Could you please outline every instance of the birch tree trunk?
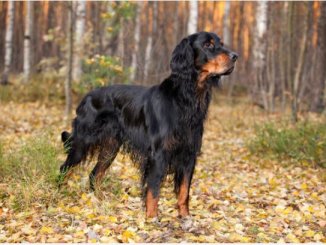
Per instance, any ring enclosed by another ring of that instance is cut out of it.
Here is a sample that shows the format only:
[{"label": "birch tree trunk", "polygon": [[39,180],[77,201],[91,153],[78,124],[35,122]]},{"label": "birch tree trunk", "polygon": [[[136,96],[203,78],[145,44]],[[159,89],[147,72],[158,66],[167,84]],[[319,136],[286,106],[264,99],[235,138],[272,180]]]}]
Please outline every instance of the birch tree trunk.
[{"label": "birch tree trunk", "polygon": [[11,1],[8,1],[7,20],[7,26],[5,38],[5,48],[4,69],[0,84],[5,85],[9,84],[8,77],[11,63],[12,59],[12,55],[13,37],[14,21],[15,7],[15,3],[13,0],[9,0]]},{"label": "birch tree trunk", "polygon": [[231,2],[226,0],[224,8],[223,25],[223,42],[227,45],[231,45],[231,39],[230,22],[230,12]]},{"label": "birch tree trunk", "polygon": [[[152,39],[153,32],[153,28],[154,27],[150,28],[150,24],[154,22],[154,14],[153,3],[150,3],[149,1],[148,12],[147,31],[147,36],[148,34],[146,48],[145,53],[144,72],[144,81],[147,81],[148,75],[149,66],[149,62],[151,57],[152,45],[153,37]],[[151,19],[150,17],[151,15]]]},{"label": "birch tree trunk", "polygon": [[77,81],[81,79],[80,78],[82,73],[82,67],[83,47],[83,37],[85,30],[86,5],[86,2],[87,1],[84,0],[76,2],[77,6],[76,14],[76,18],[75,39],[75,50],[73,60],[73,71],[72,76],[73,80]]},{"label": "birch tree trunk", "polygon": [[68,26],[68,44],[67,61],[68,59],[67,68],[67,77],[65,83],[65,116],[67,120],[68,121],[69,121],[72,109],[72,93],[71,89],[72,79],[73,57],[73,39],[74,29],[73,6],[72,2],[68,2],[70,3],[67,3],[68,7]]},{"label": "birch tree trunk", "polygon": [[134,40],[134,48],[132,56],[131,69],[131,74],[130,79],[133,83],[134,82],[136,78],[137,66],[137,60],[139,48],[141,25],[140,27],[141,21],[141,12],[143,4],[143,2],[137,2],[136,21],[135,25]]},{"label": "birch tree trunk", "polygon": [[[231,43],[231,37],[230,18],[230,12],[231,2],[226,0],[224,8],[223,23],[223,37],[222,39],[225,44],[225,45],[229,46],[233,45]],[[232,95],[234,86],[234,78],[233,76],[231,77],[224,77],[223,76],[222,81],[225,81],[226,80],[229,87],[228,92],[228,99],[232,99]]]},{"label": "birch tree trunk", "polygon": [[266,34],[267,26],[267,8],[268,6],[266,1],[260,1],[262,2],[257,2],[256,19],[256,34],[254,37],[254,43],[253,54],[255,59],[253,60],[255,68],[263,68],[266,64],[266,59],[265,55],[266,47],[265,40],[263,40]]},{"label": "birch tree trunk", "polygon": [[[255,79],[254,94],[258,93],[260,98],[255,98],[257,104],[261,104],[266,109],[268,109],[268,104],[266,91],[264,89],[264,79],[266,79],[265,73],[266,69],[266,49],[267,47],[265,37],[266,39],[267,21],[267,16],[268,4],[265,0],[257,3],[256,16],[256,23],[254,39],[253,55],[254,57],[253,64],[255,75]],[[262,99],[262,102],[258,101]]]},{"label": "birch tree trunk", "polygon": [[152,4],[151,19],[151,28],[149,28],[147,44],[145,54],[145,60],[144,73],[144,77],[146,82],[148,81],[148,77],[150,68],[150,62],[152,58],[153,48],[153,37],[157,32],[157,28],[158,8],[158,3],[159,2],[155,1],[150,4]]},{"label": "birch tree trunk", "polygon": [[24,83],[27,83],[29,80],[31,72],[32,52],[31,53],[32,48],[31,47],[32,43],[33,23],[33,17],[34,9],[33,2],[31,1],[27,1],[26,4],[26,10],[25,27],[24,46],[24,63],[23,67],[24,71]]},{"label": "birch tree trunk", "polygon": [[198,13],[198,1],[191,0],[189,3],[189,17],[187,30],[189,36],[190,35],[196,32],[197,32]]}]

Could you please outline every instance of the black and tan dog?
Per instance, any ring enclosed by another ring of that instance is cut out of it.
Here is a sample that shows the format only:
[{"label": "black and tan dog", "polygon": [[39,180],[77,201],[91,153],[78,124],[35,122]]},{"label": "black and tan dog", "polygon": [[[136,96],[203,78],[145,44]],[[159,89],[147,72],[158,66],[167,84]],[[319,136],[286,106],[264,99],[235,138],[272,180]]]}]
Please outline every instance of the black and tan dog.
[{"label": "black and tan dog", "polygon": [[74,120],[72,134],[62,132],[62,138],[66,145],[70,146],[67,158],[60,170],[62,174],[67,173],[69,169],[77,165],[96,150],[99,152],[97,164],[90,174],[90,185],[94,190],[94,183],[100,180],[116,156],[121,147],[134,156],[139,164],[141,169],[146,205],[146,217],[157,217],[160,185],[167,173],[173,173],[175,190],[178,198],[179,215],[183,217],[189,215],[189,191],[196,163],[196,158],[201,148],[203,131],[203,125],[211,98],[212,86],[217,85],[222,75],[228,75],[233,71],[238,55],[225,48],[219,37],[215,33],[201,32],[189,36],[181,41],[173,52],[170,65],[172,72],[162,83],[151,87],[147,87],[128,85],[114,85],[93,90],[84,97],[77,109],[77,116]]}]

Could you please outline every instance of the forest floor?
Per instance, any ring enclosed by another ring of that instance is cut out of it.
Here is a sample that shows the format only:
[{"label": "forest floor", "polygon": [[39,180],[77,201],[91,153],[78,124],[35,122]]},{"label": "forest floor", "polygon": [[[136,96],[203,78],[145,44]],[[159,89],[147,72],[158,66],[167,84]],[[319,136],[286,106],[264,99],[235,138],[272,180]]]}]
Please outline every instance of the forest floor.
[{"label": "forest floor", "polygon": [[[59,191],[48,172],[58,173],[58,169],[65,157],[60,140],[61,130],[70,129],[62,118],[63,106],[46,106],[37,102],[18,103],[10,102],[0,106],[0,136],[3,164],[7,161],[15,162],[14,166],[10,166],[6,169],[8,177],[0,174],[0,242],[326,242],[325,187],[325,170],[283,160],[273,160],[252,155],[246,147],[246,143],[253,135],[255,125],[268,121],[279,121],[279,115],[266,116],[256,108],[242,104],[232,105],[212,105],[206,123],[202,152],[197,164],[191,189],[191,199],[190,203],[191,217],[186,219],[177,218],[176,202],[170,177],[168,177],[161,191],[159,206],[159,222],[146,220],[140,193],[140,183],[137,169],[126,155],[119,154],[109,170],[99,192],[95,195],[89,192],[88,183],[88,175],[94,163],[76,170],[64,186]],[[50,160],[44,158],[45,152]]]}]

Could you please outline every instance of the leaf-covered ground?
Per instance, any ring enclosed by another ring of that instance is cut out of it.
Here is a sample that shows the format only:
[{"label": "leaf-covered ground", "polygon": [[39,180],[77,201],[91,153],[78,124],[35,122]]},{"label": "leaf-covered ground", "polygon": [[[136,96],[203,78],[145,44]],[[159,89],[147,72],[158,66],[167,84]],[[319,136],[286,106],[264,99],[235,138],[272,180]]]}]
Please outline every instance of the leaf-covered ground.
[{"label": "leaf-covered ground", "polygon": [[[144,208],[140,195],[139,177],[137,170],[127,156],[119,155],[109,170],[100,191],[95,195],[88,190],[88,174],[94,163],[87,167],[77,169],[60,191],[54,185],[36,174],[34,179],[25,183],[16,179],[3,177],[0,181],[0,242],[183,242],[325,242],[326,221],[325,208],[326,197],[325,188],[325,170],[319,168],[305,167],[301,164],[265,159],[250,155],[246,147],[247,140],[252,137],[254,124],[269,120],[279,120],[277,115],[266,117],[252,107],[240,105],[231,106],[223,105],[213,105],[210,109],[205,131],[202,153],[198,161],[191,190],[191,217],[183,220],[177,218],[176,202],[169,176],[162,189],[159,205],[160,213],[160,221],[144,220]],[[57,155],[56,166],[60,165],[64,158],[60,143],[60,131],[68,128],[62,118],[62,108],[58,106],[49,107],[36,103],[28,103],[20,104],[11,103],[0,106],[0,129],[3,154],[16,154],[18,148],[31,138],[44,137],[61,152]]]}]

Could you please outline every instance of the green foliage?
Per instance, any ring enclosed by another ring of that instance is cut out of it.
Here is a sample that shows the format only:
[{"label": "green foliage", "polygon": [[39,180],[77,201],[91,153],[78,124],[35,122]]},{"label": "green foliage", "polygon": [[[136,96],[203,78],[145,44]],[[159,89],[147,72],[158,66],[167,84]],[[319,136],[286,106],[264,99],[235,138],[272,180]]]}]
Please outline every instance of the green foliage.
[{"label": "green foliage", "polygon": [[127,83],[128,81],[129,69],[122,67],[120,59],[116,57],[96,55],[92,58],[84,60],[82,67],[83,73],[80,84],[78,86],[79,91],[83,93],[93,88],[107,85],[117,83]]},{"label": "green foliage", "polygon": [[256,127],[256,137],[250,141],[248,145],[249,148],[252,153],[256,153],[262,155],[275,156],[279,158],[288,158],[305,163],[316,164],[322,167],[326,168],[326,123],[316,123],[302,122],[304,123],[299,123],[293,127],[277,127],[275,124],[269,123],[262,126]]},{"label": "green foliage", "polygon": [[112,2],[114,1],[106,3],[108,4],[107,8],[110,10],[101,16],[103,20],[107,22],[108,26],[107,31],[111,36],[116,36],[120,30],[121,26],[122,20],[128,20],[134,17],[136,8],[134,7],[136,6],[134,3],[125,1],[126,2]]},{"label": "green foliage", "polygon": [[[10,149],[6,151],[2,149],[1,142],[0,145],[0,172],[0,183],[10,183],[5,191],[0,189],[0,196],[15,210],[21,210],[29,208],[32,202],[46,203],[51,204],[56,197],[57,193],[56,181],[55,183],[58,167],[58,149],[49,140],[49,136],[43,136],[43,137],[31,139],[18,148]],[[41,196],[40,193],[44,193]]]},{"label": "green foliage", "polygon": [[37,138],[28,140],[20,148],[10,149],[7,153],[2,149],[0,152],[0,175],[1,179],[7,178],[8,180],[12,179],[19,180],[19,182],[31,183],[40,181],[43,178],[46,182],[50,182],[54,183],[55,178],[58,167],[58,158],[57,160],[58,149],[49,141],[48,137],[39,137]]}]

